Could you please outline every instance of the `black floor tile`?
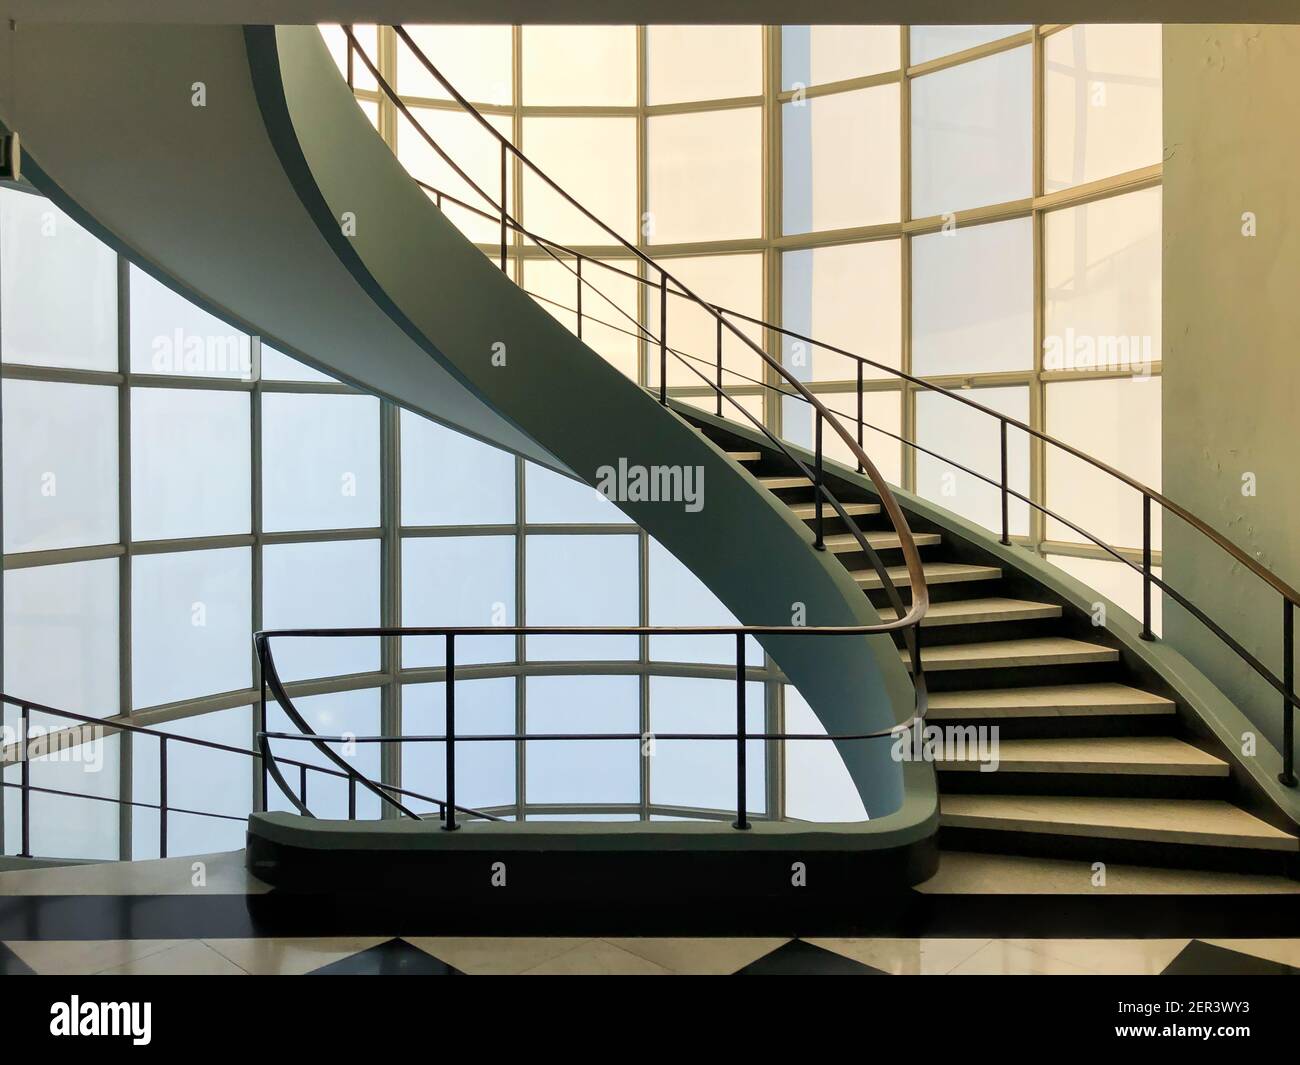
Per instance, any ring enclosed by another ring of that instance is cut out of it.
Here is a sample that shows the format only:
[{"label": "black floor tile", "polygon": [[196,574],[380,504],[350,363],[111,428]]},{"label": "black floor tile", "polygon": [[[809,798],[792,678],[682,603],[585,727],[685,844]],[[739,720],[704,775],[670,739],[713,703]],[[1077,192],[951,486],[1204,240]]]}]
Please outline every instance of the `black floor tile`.
[{"label": "black floor tile", "polygon": [[0,942],[0,975],[34,975],[34,971],[28,966],[9,948],[4,944]]},{"label": "black floor tile", "polygon": [[1278,962],[1199,941],[1194,939],[1163,971],[1162,975],[1300,975],[1300,970]]},{"label": "black floor tile", "polygon": [[452,966],[400,939],[393,939],[312,971],[309,975],[465,975]]},{"label": "black floor tile", "polygon": [[887,975],[882,971],[801,940],[792,940],[739,970],[735,975]]}]

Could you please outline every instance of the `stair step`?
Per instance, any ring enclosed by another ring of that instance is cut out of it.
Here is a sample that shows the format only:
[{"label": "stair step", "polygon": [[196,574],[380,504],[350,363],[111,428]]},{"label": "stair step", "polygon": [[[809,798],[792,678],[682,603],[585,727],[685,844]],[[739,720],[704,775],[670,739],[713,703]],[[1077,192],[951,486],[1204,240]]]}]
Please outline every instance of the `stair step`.
[{"label": "stair step", "polygon": [[930,694],[927,719],[934,721],[1005,718],[1016,719],[1107,716],[1172,715],[1177,712],[1174,702],[1164,697],[1117,683],[1095,683],[962,691],[939,692]]},{"label": "stair step", "polygon": [[[856,535],[849,533],[825,537],[824,542],[827,548],[834,553],[848,553],[862,550]],[[901,549],[901,538],[894,532],[867,532],[863,534],[873,550]],[[918,547],[938,544],[943,540],[940,533],[914,533],[913,538]],[[837,516],[828,507],[826,516]]]},{"label": "stair step", "polygon": [[738,463],[758,461],[764,457],[762,451],[729,451],[726,453],[729,458]]},{"label": "stair step", "polygon": [[[1230,772],[1228,763],[1177,738],[1168,736],[1136,737],[1109,736],[1071,739],[1002,739],[998,745],[999,772],[1228,777]],[[936,769],[945,772],[978,772],[981,766],[979,759],[971,757],[949,761],[935,760]]]},{"label": "stair step", "polygon": [[[922,567],[927,584],[937,584],[996,579],[1002,575],[1000,567],[954,563],[929,563]],[[855,580],[864,590],[880,589],[884,585],[875,570],[861,570],[851,573]],[[910,577],[905,566],[887,567],[887,572],[896,586],[910,586]]]},{"label": "stair step", "polygon": [[[1060,605],[1003,598],[990,597],[986,598],[956,600],[931,604],[922,623],[924,627],[938,627],[956,625],[1019,621],[1036,619],[1057,618],[1063,614]],[[894,620],[898,615],[892,606],[883,606],[878,610],[883,620]]]},{"label": "stair step", "polygon": [[[1119,653],[1114,648],[1063,637],[1038,637],[1021,639],[923,647],[922,662],[926,672],[951,670],[1065,665],[1118,661]],[[906,649],[899,649],[903,659],[908,659]]]},{"label": "stair step", "polygon": [[[807,477],[799,475],[797,476],[771,476],[758,478],[760,485],[771,491],[775,491],[796,488],[806,488],[811,490],[813,484]],[[830,509],[828,505],[824,504],[824,509]]]},{"label": "stair step", "polygon": [[947,827],[1171,844],[1202,845],[1244,849],[1294,852],[1300,849],[1300,840],[1227,802],[1212,800],[961,794],[940,796],[940,824]]},{"label": "stair step", "polygon": [[[869,503],[842,503],[845,512],[852,517],[876,515],[882,510],[879,504]],[[815,504],[811,503],[791,504],[790,509],[794,516],[803,520],[815,520]],[[823,504],[824,517],[829,520],[839,517],[828,505]]]}]

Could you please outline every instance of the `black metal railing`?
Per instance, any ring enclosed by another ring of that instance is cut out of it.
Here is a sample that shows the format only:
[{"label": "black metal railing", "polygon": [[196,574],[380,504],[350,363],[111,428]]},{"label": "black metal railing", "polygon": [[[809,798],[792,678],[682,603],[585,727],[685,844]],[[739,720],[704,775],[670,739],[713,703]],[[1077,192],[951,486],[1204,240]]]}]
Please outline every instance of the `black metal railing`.
[{"label": "black metal railing", "polygon": [[[536,626],[388,627],[278,630],[255,633],[254,640],[262,677],[261,727],[257,733],[264,777],[269,776],[302,816],[314,817],[305,796],[294,793],[270,744],[273,740],[310,743],[401,815],[416,819],[423,818],[395,797],[403,791],[368,780],[329,746],[338,743],[391,745],[441,743],[445,749],[445,801],[439,808],[439,819],[446,830],[459,828],[455,815],[465,809],[456,803],[456,744],[489,742],[626,741],[679,741],[730,742],[735,744],[737,802],[733,827],[743,831],[750,827],[747,793],[747,743],[809,740],[843,742],[892,739],[924,722],[927,703],[924,677],[916,677],[917,701],[913,716],[903,723],[870,732],[843,734],[752,731],[747,727],[747,674],[745,639],[750,636],[777,635],[828,639],[864,636],[882,632],[884,625],[824,627],[784,626],[688,627],[629,626],[625,627]],[[458,732],[456,710],[456,637],[497,636],[732,636],[735,641],[736,730],[732,732],[688,733],[518,733],[464,734]],[[320,735],[313,730],[294,705],[278,674],[270,644],[276,638],[393,638],[398,637],[440,637],[444,640],[445,730],[440,734],[389,736]],[[268,692],[299,732],[266,730]],[[474,818],[487,816],[473,811]]]},{"label": "black metal railing", "polygon": [[[1283,715],[1282,784],[1296,787],[1294,716],[1299,701],[1294,682],[1294,609],[1300,602],[1300,593],[1216,529],[1157,490],[1075,446],[957,392],[881,362],[747,314],[705,302],[606,225],[601,227],[614,241],[659,273],[653,278],[626,270],[530,231],[507,215],[504,192],[496,210],[486,211],[417,179],[441,208],[445,202],[503,224],[501,262],[505,269],[505,228],[513,230],[556,259],[574,260],[575,307],[533,292],[533,297],[577,315],[577,334],[581,338],[584,319],[649,340],[659,346],[659,401],[667,403],[667,355],[686,363],[711,364],[712,380],[694,365],[689,366],[716,394],[715,414],[723,416],[724,374],[813,407],[813,470],[795,458],[796,465],[814,481],[817,502],[816,543],[821,546],[822,421],[826,420],[838,430],[840,416],[855,425],[852,451],[860,473],[869,472],[860,455],[866,428],[895,440],[915,453],[928,455],[992,486],[999,493],[999,542],[1011,545],[1010,503],[1013,498],[1071,530],[1135,573],[1141,583],[1141,638],[1153,641],[1152,598],[1156,588],[1189,614],[1281,696]],[[1190,598],[1153,571],[1153,504],[1182,522],[1268,586],[1281,599],[1281,677]],[[1046,447],[1084,463],[1138,494],[1142,527],[1140,561],[1010,485],[1008,431],[1013,428]],[[867,367],[919,389],[945,396],[997,422],[1000,473],[994,478],[864,420]],[[830,410],[758,345],[741,333],[734,323],[750,325],[847,359],[854,363],[856,414]],[[688,300],[712,312],[717,322],[717,343],[712,361],[676,350],[667,344],[668,297]],[[659,295],[658,337],[592,285],[584,264],[611,272]],[[751,378],[723,365],[724,326],[776,370],[781,382]],[[503,145],[530,168],[532,164],[499,133],[437,71],[402,27],[394,28],[400,38],[463,110],[475,116]],[[583,311],[583,288],[591,288],[633,325],[627,330]],[[742,414],[790,457],[789,449],[733,399]],[[381,88],[411,122],[419,124],[381,78]],[[348,27],[349,63],[354,48],[361,50]],[[587,217],[600,223],[568,196],[564,197]]]}]

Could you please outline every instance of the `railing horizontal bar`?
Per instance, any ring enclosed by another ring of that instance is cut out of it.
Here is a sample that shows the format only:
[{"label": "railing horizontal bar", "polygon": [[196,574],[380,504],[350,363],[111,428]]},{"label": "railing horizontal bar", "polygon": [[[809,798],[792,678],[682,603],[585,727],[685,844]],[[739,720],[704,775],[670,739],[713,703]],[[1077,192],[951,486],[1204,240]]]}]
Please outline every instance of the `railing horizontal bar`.
[{"label": "railing horizontal bar", "polygon": [[[720,740],[735,741],[740,737],[737,732],[701,733],[557,733],[462,734],[458,732],[453,736],[456,743],[476,741],[484,742],[553,741],[642,741],[650,737],[658,741],[699,740]],[[915,720],[883,730],[865,733],[832,734],[818,733],[744,732],[748,739],[780,741],[863,740],[894,737],[916,724]],[[271,739],[341,743],[431,743],[444,742],[449,738],[444,735],[377,736],[360,737],[348,736],[331,736],[268,732],[259,734]]]}]

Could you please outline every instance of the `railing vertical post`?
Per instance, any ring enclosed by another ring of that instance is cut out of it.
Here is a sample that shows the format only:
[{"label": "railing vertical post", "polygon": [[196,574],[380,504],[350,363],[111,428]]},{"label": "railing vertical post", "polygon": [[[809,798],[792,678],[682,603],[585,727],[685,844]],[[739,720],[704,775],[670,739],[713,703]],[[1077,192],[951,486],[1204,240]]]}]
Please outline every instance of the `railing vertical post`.
[{"label": "railing vertical post", "polygon": [[1004,545],[1010,545],[1009,524],[1009,490],[1008,467],[1008,424],[1005,418],[1000,418],[1000,477],[1001,509],[1001,535],[1000,542]]},{"label": "railing vertical post", "polygon": [[720,313],[716,320],[716,385],[717,389],[716,406],[716,415],[721,418],[723,414],[723,321]]},{"label": "railing vertical post", "polygon": [[348,820],[355,820],[357,816],[357,791],[356,778],[349,775],[348,782]]},{"label": "railing vertical post", "polygon": [[583,294],[582,271],[583,260],[579,255],[576,259],[576,302],[577,324],[577,336],[580,340],[583,335]]},{"label": "railing vertical post", "polygon": [[732,827],[741,830],[747,830],[751,827],[747,819],[746,800],[747,768],[746,761],[746,688],[745,665],[745,635],[737,632],[736,639],[737,726],[737,818]]},{"label": "railing vertical post", "polygon": [[505,141],[501,143],[500,176],[501,213],[500,224],[500,265],[503,272],[507,271],[507,185],[508,155]]},{"label": "railing vertical post", "polygon": [[1151,561],[1151,496],[1143,493],[1143,610],[1141,639],[1151,641],[1155,639],[1151,625],[1151,594],[1152,584]]},{"label": "railing vertical post", "polygon": [[31,858],[30,824],[31,820],[30,744],[30,707],[24,703],[21,707],[22,741],[22,758],[20,782],[21,798],[21,844],[20,857]]},{"label": "railing vertical post", "polygon": [[[856,439],[859,449],[863,449],[864,441],[864,364],[860,359],[857,363],[857,428]],[[860,460],[857,464],[857,470],[860,474],[865,471],[863,465]]]},{"label": "railing vertical post", "polygon": [[446,756],[446,796],[442,829],[453,831],[459,827],[456,823],[455,770],[455,657],[454,634],[449,632],[446,636],[446,694],[445,698],[446,714],[445,740]]},{"label": "railing vertical post", "polygon": [[659,332],[660,352],[660,365],[659,369],[660,385],[659,403],[666,405],[667,391],[666,373],[667,369],[667,345],[666,340],[667,318],[667,276],[666,272],[661,271],[660,288],[660,328]]},{"label": "railing vertical post", "polygon": [[354,53],[352,33],[354,27],[350,24],[344,27],[347,37],[346,80],[348,86],[351,91],[355,88],[354,81]]},{"label": "railing vertical post", "polygon": [[300,800],[304,807],[307,806],[308,778],[308,768],[305,763],[300,766],[299,795]]},{"label": "railing vertical post", "polygon": [[1283,679],[1286,692],[1283,709],[1283,769],[1278,781],[1289,787],[1295,787],[1297,783],[1294,765],[1294,707],[1292,701],[1295,696],[1294,669],[1294,605],[1290,599],[1284,597],[1282,653],[1283,657]]},{"label": "railing vertical post", "polygon": [[[266,656],[264,643],[258,646],[259,669],[261,694],[260,699],[258,733],[267,731],[267,685],[265,667]],[[269,773],[265,758],[259,753],[257,757],[257,761],[260,768],[261,783],[260,794],[260,808],[263,812],[268,809],[268,795]],[[262,746],[259,742],[259,751]]]},{"label": "railing vertical post", "polygon": [[168,807],[167,737],[159,736],[159,858],[168,858],[168,840],[167,831]]},{"label": "railing vertical post", "polygon": [[824,535],[823,496],[822,488],[823,480],[823,420],[820,411],[815,411],[815,453],[814,476],[815,514],[815,535],[814,548],[820,551],[825,550]]}]

